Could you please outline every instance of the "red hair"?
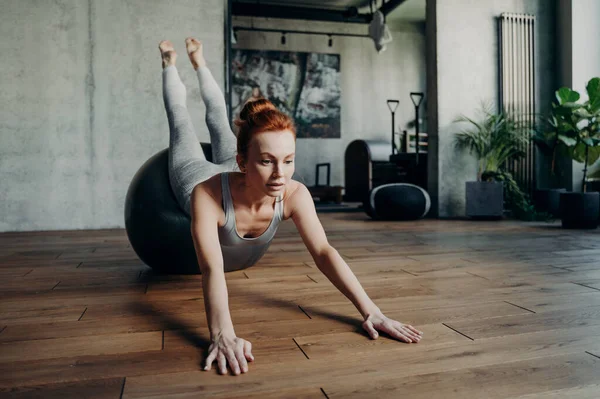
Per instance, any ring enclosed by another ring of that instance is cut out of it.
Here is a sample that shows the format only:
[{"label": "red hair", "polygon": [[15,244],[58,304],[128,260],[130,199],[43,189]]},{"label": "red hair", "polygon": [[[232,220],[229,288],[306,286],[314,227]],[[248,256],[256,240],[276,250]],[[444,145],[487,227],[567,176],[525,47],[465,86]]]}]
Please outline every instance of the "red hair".
[{"label": "red hair", "polygon": [[247,159],[249,143],[253,134],[262,132],[287,130],[292,132],[296,140],[296,129],[294,123],[290,117],[277,109],[270,101],[264,98],[260,98],[246,103],[240,113],[239,118],[233,123],[238,127],[237,144],[237,152],[245,159]]}]

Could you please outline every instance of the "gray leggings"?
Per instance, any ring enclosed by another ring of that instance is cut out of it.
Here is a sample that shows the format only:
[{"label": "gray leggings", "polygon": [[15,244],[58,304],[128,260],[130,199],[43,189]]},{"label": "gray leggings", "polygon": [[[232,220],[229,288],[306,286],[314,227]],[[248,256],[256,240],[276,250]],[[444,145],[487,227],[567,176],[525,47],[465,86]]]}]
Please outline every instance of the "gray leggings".
[{"label": "gray leggings", "polygon": [[236,152],[236,138],[230,127],[227,115],[225,100],[221,91],[208,68],[202,66],[196,71],[199,81],[201,96],[206,106],[206,122],[210,135],[212,154],[212,162],[207,161],[197,138],[186,104],[186,89],[175,66],[169,66],[163,70],[163,97],[168,120],[170,133],[169,150],[169,175],[171,187],[180,206],[190,216],[190,199],[193,188],[198,184],[217,174],[227,171],[239,171],[235,158]]}]

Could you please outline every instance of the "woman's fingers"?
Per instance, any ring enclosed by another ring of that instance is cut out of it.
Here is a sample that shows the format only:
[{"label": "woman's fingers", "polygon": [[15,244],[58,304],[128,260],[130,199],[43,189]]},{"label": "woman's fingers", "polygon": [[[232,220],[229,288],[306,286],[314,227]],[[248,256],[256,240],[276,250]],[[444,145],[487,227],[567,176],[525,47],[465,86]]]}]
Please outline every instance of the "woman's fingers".
[{"label": "woman's fingers", "polygon": [[422,337],[422,336],[419,330],[415,329],[413,326],[395,321],[393,321],[392,327],[397,330],[399,330],[402,334],[407,336],[413,340],[418,342]]},{"label": "woman's fingers", "polygon": [[252,345],[250,342],[246,341],[244,341],[244,347],[243,345],[244,354],[245,358],[249,361],[253,362],[254,361],[254,357],[252,354]]},{"label": "woman's fingers", "polygon": [[397,330],[404,335],[408,337],[413,341],[419,342],[418,341],[420,340],[420,336],[409,329],[404,325],[400,325],[402,326],[395,326],[396,331]]},{"label": "woman's fingers", "polygon": [[230,350],[226,350],[225,355],[231,369],[235,375],[239,375],[240,373],[240,367],[235,354],[234,350],[228,349]]},{"label": "woman's fingers", "polygon": [[239,365],[240,371],[245,374],[248,370],[248,366],[247,361],[245,357],[244,350],[244,344],[242,340],[240,340],[236,347],[235,354],[237,360]]},{"label": "woman's fingers", "polygon": [[415,333],[421,336],[423,335],[423,332],[415,328],[411,325],[405,325],[405,327],[406,327]]},{"label": "woman's fingers", "polygon": [[206,359],[204,370],[210,370],[213,362],[216,358],[218,351],[219,350],[213,349],[209,354],[207,358]]},{"label": "woman's fingers", "polygon": [[388,318],[384,316],[375,317],[375,322],[374,324],[370,317],[362,323],[363,328],[367,331],[372,339],[376,339],[379,335],[377,330],[388,334],[393,338],[409,343],[414,342],[418,343],[422,337],[422,332],[410,325],[406,325],[397,321]]},{"label": "woman's fingers", "polygon": [[373,339],[377,339],[379,335],[377,331],[374,327],[372,322],[370,320],[366,320],[363,324],[363,328],[368,332],[369,336]]},{"label": "woman's fingers", "polygon": [[410,343],[414,341],[410,338],[410,337],[406,335],[401,331],[397,329],[391,329],[388,333],[394,338],[398,339],[405,342]]},{"label": "woman's fingers", "polygon": [[418,342],[421,338],[418,334],[414,333],[412,330],[408,329],[405,325],[400,325],[402,326],[395,326],[396,330],[397,330],[401,333],[409,338],[414,342]]},{"label": "woman's fingers", "polygon": [[417,343],[420,342],[421,338],[421,336],[415,333],[411,330],[407,328],[404,326],[402,326],[402,328],[397,329],[404,335],[410,338],[413,342]]},{"label": "woman's fingers", "polygon": [[422,338],[422,333],[410,325],[401,325],[400,330],[406,335],[410,336],[413,340],[418,341]]},{"label": "woman's fingers", "polygon": [[227,365],[235,375],[248,372],[248,361],[253,361],[254,357],[251,352],[252,346],[249,342],[242,339],[235,340],[235,347],[231,345],[223,347],[214,347],[209,348],[209,354],[206,359],[204,370],[210,370],[213,362],[217,360],[218,369],[221,374],[227,374]]},{"label": "woman's fingers", "polygon": [[227,364],[225,356],[222,352],[219,352],[217,356],[218,365],[220,373],[222,374],[226,374],[227,372]]}]

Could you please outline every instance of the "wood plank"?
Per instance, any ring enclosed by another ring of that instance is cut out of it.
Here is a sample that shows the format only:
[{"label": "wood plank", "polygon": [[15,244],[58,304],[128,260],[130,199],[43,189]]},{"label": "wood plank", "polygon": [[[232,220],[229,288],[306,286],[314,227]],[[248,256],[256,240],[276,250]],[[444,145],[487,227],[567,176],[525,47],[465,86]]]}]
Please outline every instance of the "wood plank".
[{"label": "wood plank", "polygon": [[383,379],[367,386],[348,381],[326,384],[324,389],[329,398],[354,398],[375,397],[383,399],[404,397],[428,399],[446,399],[450,391],[456,397],[481,397],[499,399],[522,393],[542,393],[554,387],[576,387],[580,384],[590,384],[596,381],[600,372],[600,360],[585,353],[566,354],[486,366],[419,375],[402,378]]},{"label": "wood plank", "polygon": [[[135,307],[127,304],[123,305],[90,305],[81,320],[103,319],[107,322],[109,318],[118,317],[128,317],[145,315],[148,320],[159,322],[169,316],[181,319],[182,322],[198,324],[203,324],[206,317],[203,303],[193,302],[181,307],[165,305],[144,307],[140,306]],[[257,306],[251,304],[241,309],[234,309],[230,311],[231,317],[235,324],[243,324],[257,322],[264,322],[282,320],[306,319],[307,317],[298,306],[278,307]]]},{"label": "wood plank", "polygon": [[[28,341],[17,341],[0,343],[0,362],[4,363],[21,361],[47,359],[59,357],[66,357],[84,353],[88,355],[101,355],[143,351],[162,350],[162,332],[142,332],[140,333],[122,334],[91,336],[81,338],[77,337]],[[90,346],[90,342],[95,343]]]},{"label": "wood plank", "polygon": [[113,398],[117,399],[121,397],[121,392],[125,383],[125,378],[109,378],[103,379],[70,382],[61,384],[53,384],[22,387],[15,388],[2,392],[2,398],[18,399],[25,398],[57,398],[64,399],[69,398],[78,399],[82,398],[97,399]]},{"label": "wood plank", "polygon": [[448,326],[473,339],[477,339],[497,337],[539,331],[559,329],[569,326],[596,326],[600,325],[600,306],[582,308],[580,309],[573,309],[521,315],[500,317],[491,319],[480,320],[458,321],[449,322]]},{"label": "wood plank", "polygon": [[516,305],[533,311],[537,313],[544,312],[549,312],[561,310],[579,309],[587,307],[596,307],[600,306],[600,292],[591,291],[574,294],[555,296],[556,295],[532,297],[523,297],[513,300],[508,301]]},{"label": "wood plank", "polygon": [[[76,321],[43,323],[37,324],[37,328],[32,328],[31,323],[10,325],[5,328],[0,335],[0,342],[25,341],[41,340],[54,338],[87,337],[98,335],[108,335],[154,331],[162,331],[165,325],[154,320],[150,320],[144,316],[136,317],[105,319],[99,319],[87,321]],[[178,328],[181,328],[182,324],[178,324]]]},{"label": "wood plank", "polygon": [[560,399],[564,398],[581,399],[597,399],[600,391],[600,384],[591,384],[589,385],[579,386],[571,388],[567,388],[524,395],[515,396],[511,399]]},{"label": "wood plank", "polygon": [[[418,327],[420,325],[455,321],[462,320],[476,320],[514,315],[524,315],[531,314],[532,312],[505,302],[499,302],[495,303],[471,304],[467,306],[447,306],[435,308],[423,309],[402,309],[401,305],[398,310],[391,306],[380,306],[380,308],[387,317],[400,321],[407,324],[411,324]],[[331,317],[331,314],[347,316],[352,316],[356,314],[356,309],[351,305],[342,306],[304,307],[301,308],[313,318],[324,318]]]},{"label": "wood plank", "polygon": [[4,311],[0,312],[0,324],[6,325],[25,324],[35,323],[35,324],[64,321],[77,321],[82,315],[86,308],[80,306],[78,307],[47,307],[35,310],[13,311]]},{"label": "wood plank", "polygon": [[[401,343],[382,334],[381,338],[375,340],[368,338],[366,332],[360,331],[353,332],[344,332],[305,336],[299,336],[295,338],[295,342],[300,346],[309,359],[319,359],[323,360],[337,356],[353,356],[396,349],[400,345],[406,345],[406,343]],[[469,340],[461,335],[441,324],[430,324],[428,325],[420,325],[419,328],[423,333],[423,339],[419,344],[415,343],[409,344],[423,347],[436,346],[442,344],[446,345],[455,343],[459,345]]]},{"label": "wood plank", "polygon": [[321,273],[314,268],[309,266],[302,262],[302,263],[291,264],[285,267],[280,268],[266,267],[261,267],[257,266],[244,270],[244,273],[248,278],[253,279],[273,277],[304,276],[311,273]]},{"label": "wood plank", "polygon": [[[89,355],[82,352],[76,356],[14,362],[10,363],[0,362],[0,388],[5,389],[16,386],[33,386],[54,383],[64,383],[97,379],[101,376],[105,378],[117,378],[125,375],[128,379],[137,376],[175,373],[192,371],[196,372],[202,369],[202,365],[206,357],[207,346],[205,341],[197,341],[201,345],[193,349],[189,346],[183,346],[179,349],[168,349],[152,351],[133,352],[104,355]],[[297,346],[291,347],[292,341],[287,339],[288,343],[265,341],[258,345],[254,345],[253,350],[255,361],[249,364],[250,374],[258,367],[271,367],[280,368],[287,364],[303,363],[308,361]],[[200,371],[201,379],[208,376],[226,378],[218,374],[213,364],[213,369],[209,372]]]}]

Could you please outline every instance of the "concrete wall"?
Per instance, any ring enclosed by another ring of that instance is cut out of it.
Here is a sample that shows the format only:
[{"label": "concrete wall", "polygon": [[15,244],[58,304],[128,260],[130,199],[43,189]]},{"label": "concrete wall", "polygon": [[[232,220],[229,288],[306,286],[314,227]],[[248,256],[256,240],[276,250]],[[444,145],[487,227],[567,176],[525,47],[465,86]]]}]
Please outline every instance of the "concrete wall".
[{"label": "concrete wall", "polygon": [[[426,85],[425,58],[425,33],[423,24],[391,25],[393,42],[387,45],[387,50],[379,54],[375,50],[372,40],[367,38],[343,37],[333,36],[333,46],[328,48],[328,37],[320,35],[287,34],[285,46],[280,43],[281,33],[239,31],[237,44],[232,48],[332,53],[340,54],[341,70],[341,139],[313,139],[301,138],[297,140],[296,159],[296,178],[308,185],[314,184],[316,163],[331,162],[331,185],[344,185],[344,156],[347,145],[355,139],[378,139],[390,141],[391,129],[391,115],[386,103],[386,99],[400,99],[400,104],[395,116],[396,125],[405,130],[407,122],[414,120],[414,107],[408,94],[413,91],[425,91]],[[302,21],[253,18],[253,27],[276,29],[284,26],[288,29],[366,34],[368,25],[331,23],[311,21],[309,27]],[[233,17],[233,26],[249,26],[251,20],[241,17]],[[421,113],[423,117],[425,107],[421,105]]]},{"label": "concrete wall", "polygon": [[200,140],[208,140],[197,82],[185,53],[184,38],[192,35],[204,40],[208,63],[219,83],[223,83],[225,2],[221,0],[202,0],[202,6],[195,0],[168,2],[140,0],[51,0],[2,1],[0,20],[0,79],[2,86],[0,97],[0,231],[16,231],[124,227],[123,206],[128,185],[138,168],[152,155],[168,145],[168,126],[161,95],[161,63],[157,44],[165,38],[173,41],[180,55],[179,70],[188,90],[188,103]]},{"label": "concrete wall", "polygon": [[[583,99],[587,99],[586,84],[591,78],[600,76],[600,47],[597,43],[597,39],[600,35],[600,26],[598,22],[600,15],[600,2],[593,0],[558,0],[558,24],[559,28],[558,35],[559,50],[562,54],[560,61],[560,77],[559,82],[560,86],[567,86],[579,92]],[[575,191],[581,191],[584,165],[581,163],[573,162],[566,165],[568,176],[564,181],[565,186]],[[600,168],[600,162],[596,162],[587,172],[592,173]]]},{"label": "concrete wall", "polygon": [[536,101],[540,112],[549,102],[555,89],[555,11],[554,2],[549,0],[428,0],[428,24],[434,24],[435,28],[428,32],[428,48],[434,47],[437,76],[430,75],[429,84],[436,84],[437,97],[430,101],[437,101],[436,114],[429,122],[431,134],[438,137],[432,137],[438,164],[429,164],[430,183],[429,190],[434,200],[433,212],[442,217],[460,217],[465,215],[465,182],[476,179],[477,165],[475,159],[454,149],[454,137],[459,128],[453,122],[461,113],[475,118],[483,100],[498,104],[498,54],[497,17],[504,12],[536,14],[537,66],[537,86]]}]

